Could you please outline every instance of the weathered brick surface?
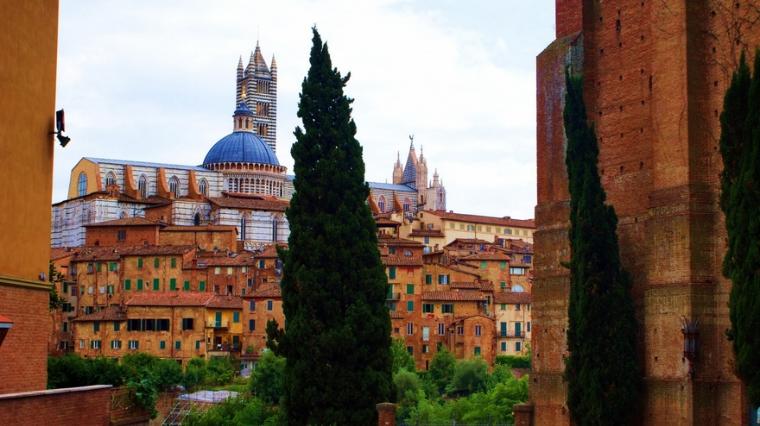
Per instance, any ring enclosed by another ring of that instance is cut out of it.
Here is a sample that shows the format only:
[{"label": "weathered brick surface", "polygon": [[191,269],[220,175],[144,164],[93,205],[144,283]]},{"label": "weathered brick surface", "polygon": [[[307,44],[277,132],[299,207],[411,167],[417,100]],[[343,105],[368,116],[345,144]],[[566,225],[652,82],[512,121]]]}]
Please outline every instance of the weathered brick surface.
[{"label": "weathered brick surface", "polygon": [[81,390],[61,393],[46,393],[15,397],[0,397],[0,425],[58,425],[99,426],[108,425],[110,421],[109,415],[112,391],[110,387],[103,387],[98,389],[88,390]]},{"label": "weathered brick surface", "polygon": [[[731,283],[722,277],[720,267],[725,245],[723,218],[717,203],[719,192],[720,155],[717,149],[722,98],[741,50],[760,45],[759,11],[754,3],[719,0],[675,0],[664,3],[647,0],[604,2],[588,0],[557,0],[557,39],[537,57],[537,134],[538,194],[533,322],[534,374],[531,378],[531,399],[535,406],[534,421],[537,425],[569,424],[561,375],[566,341],[568,273],[559,263],[569,259],[567,240],[567,183],[564,162],[565,144],[562,125],[563,70],[567,64],[584,75],[587,112],[596,129],[600,146],[599,169],[606,192],[620,219],[618,229],[623,265],[633,276],[633,293],[640,322],[640,346],[645,378],[642,422],[648,424],[742,424],[744,394],[733,372],[733,354],[724,332],[729,326],[727,301]],[[700,321],[699,351],[693,379],[688,376],[689,366],[683,358],[683,338],[680,331],[682,317]]]}]

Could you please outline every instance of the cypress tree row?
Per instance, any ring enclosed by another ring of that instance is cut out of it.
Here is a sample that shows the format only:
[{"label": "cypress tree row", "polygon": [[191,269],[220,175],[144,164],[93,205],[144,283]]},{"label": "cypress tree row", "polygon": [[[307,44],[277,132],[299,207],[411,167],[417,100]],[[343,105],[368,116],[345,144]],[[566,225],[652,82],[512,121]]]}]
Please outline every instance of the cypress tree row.
[{"label": "cypress tree row", "polygon": [[583,97],[582,79],[566,72],[567,91],[563,116],[567,142],[566,161],[571,199],[570,208],[571,285],[568,311],[569,325],[567,338],[570,355],[566,362],[565,376],[568,383],[568,404],[573,421],[579,426],[625,424],[639,401],[640,373],[636,358],[636,322],[633,303],[630,294],[630,280],[620,263],[618,243],[616,232],[617,218],[612,206],[605,205],[606,195],[601,183],[597,168],[598,146],[594,129],[588,125]]},{"label": "cypress tree row", "polygon": [[320,424],[361,425],[376,424],[376,403],[390,400],[392,392],[390,320],[385,301],[388,283],[377,246],[376,227],[366,200],[370,191],[365,181],[362,148],[355,137],[356,127],[351,117],[351,100],[344,95],[343,89],[351,74],[344,77],[332,66],[327,46],[313,27],[313,43],[310,56],[310,69],[302,84],[298,113],[304,125],[295,129],[296,142],[290,151],[294,159],[295,191],[286,214],[290,224],[289,249],[280,253],[285,265],[282,286],[283,308],[286,319],[284,330],[268,325],[270,347],[286,358],[283,405],[288,425]]},{"label": "cypress tree row", "polygon": [[733,343],[737,373],[747,386],[749,400],[755,406],[760,405],[760,215],[757,210],[760,205],[760,56],[759,52],[755,55],[754,74],[752,78],[743,54],[724,99],[724,109],[721,115],[721,131],[720,146],[724,164],[724,170],[721,176],[721,206],[725,214],[728,239],[728,246],[723,265],[723,272],[732,282],[729,304],[731,327],[728,334]]}]

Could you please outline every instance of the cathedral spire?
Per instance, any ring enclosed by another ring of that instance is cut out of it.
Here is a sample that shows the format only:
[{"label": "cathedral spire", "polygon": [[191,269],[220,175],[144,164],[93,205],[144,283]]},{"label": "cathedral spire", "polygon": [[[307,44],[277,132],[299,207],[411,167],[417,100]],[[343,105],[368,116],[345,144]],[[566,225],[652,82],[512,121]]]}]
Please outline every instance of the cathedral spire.
[{"label": "cathedral spire", "polygon": [[255,64],[255,59],[254,52],[251,52],[250,56],[249,61],[246,67],[246,73],[251,73],[249,72],[253,71]]}]

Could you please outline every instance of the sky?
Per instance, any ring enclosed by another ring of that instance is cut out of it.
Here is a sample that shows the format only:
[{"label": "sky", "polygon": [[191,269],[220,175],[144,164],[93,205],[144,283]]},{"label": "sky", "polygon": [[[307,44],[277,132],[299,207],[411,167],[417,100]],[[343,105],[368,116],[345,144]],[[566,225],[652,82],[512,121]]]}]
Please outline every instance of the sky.
[{"label": "sky", "polygon": [[65,108],[67,133],[73,141],[55,154],[54,202],[66,199],[71,168],[84,156],[193,165],[200,164],[212,145],[233,130],[231,116],[235,106],[235,74],[240,55],[246,63],[258,40],[268,62],[274,54],[278,67],[278,114],[277,153],[280,163],[292,170],[291,148],[294,128],[301,123],[296,114],[301,83],[307,71],[312,25],[316,25],[331,54],[333,63],[342,73],[352,72],[345,93],[355,99],[352,113],[358,129],[357,138],[363,147],[367,181],[389,182],[398,151],[404,163],[409,147],[408,135],[413,134],[417,152],[423,149],[431,176],[436,168],[447,190],[447,208],[456,212],[520,218],[532,218],[536,200],[535,107],[535,58],[554,38],[554,0],[479,0],[280,0],[159,1],[145,0],[62,0],[60,4],[57,108]]}]

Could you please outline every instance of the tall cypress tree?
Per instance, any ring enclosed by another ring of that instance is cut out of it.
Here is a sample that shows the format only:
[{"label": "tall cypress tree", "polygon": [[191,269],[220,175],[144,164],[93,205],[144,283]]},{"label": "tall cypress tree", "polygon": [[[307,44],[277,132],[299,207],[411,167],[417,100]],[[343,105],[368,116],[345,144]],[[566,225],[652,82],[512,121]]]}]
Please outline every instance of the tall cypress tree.
[{"label": "tall cypress tree", "polygon": [[749,400],[754,405],[760,405],[760,216],[757,212],[760,201],[760,52],[755,54],[754,75],[750,78],[750,73],[743,55],[725,96],[721,124],[720,146],[724,164],[724,170],[721,176],[721,203],[726,219],[728,246],[723,265],[723,272],[732,282],[729,304],[731,327],[729,334],[736,358],[736,372],[747,386]]},{"label": "tall cypress tree", "polygon": [[304,125],[295,129],[296,142],[290,151],[294,159],[295,191],[286,213],[291,229],[288,250],[281,253],[284,263],[282,286],[283,308],[286,319],[284,331],[268,325],[270,346],[286,357],[284,407],[289,425],[314,424],[367,425],[376,423],[376,403],[390,400],[392,391],[390,321],[385,301],[388,284],[377,246],[376,227],[367,202],[369,190],[364,178],[365,168],[360,144],[355,138],[356,126],[351,117],[351,100],[342,91],[350,76],[343,77],[332,65],[327,45],[323,44],[317,30],[313,27],[313,44],[310,56],[310,69],[302,84],[298,113]]},{"label": "tall cypress tree", "polygon": [[570,206],[571,285],[568,312],[569,319],[568,344],[570,355],[566,362],[565,376],[568,383],[568,404],[573,420],[580,426],[624,424],[637,404],[640,387],[640,372],[636,357],[636,322],[633,303],[630,294],[630,278],[621,266],[616,232],[617,216],[612,206],[605,205],[606,195],[601,183],[597,167],[598,147],[594,128],[588,125],[583,97],[582,79],[566,72],[567,92],[563,114],[567,144],[566,161],[571,199]]}]

